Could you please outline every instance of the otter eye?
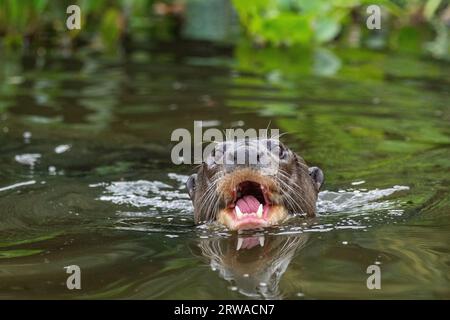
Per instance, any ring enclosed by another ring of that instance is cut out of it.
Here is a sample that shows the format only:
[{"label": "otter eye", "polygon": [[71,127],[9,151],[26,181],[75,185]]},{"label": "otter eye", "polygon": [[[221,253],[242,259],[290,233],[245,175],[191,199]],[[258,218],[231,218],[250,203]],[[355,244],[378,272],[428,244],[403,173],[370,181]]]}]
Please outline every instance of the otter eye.
[{"label": "otter eye", "polygon": [[223,157],[223,152],[222,148],[216,148],[214,151],[214,156],[216,159],[219,158]]},{"label": "otter eye", "polygon": [[287,151],[285,147],[280,144],[273,145],[271,151],[276,155],[278,155],[279,159],[283,160],[287,158]]},{"label": "otter eye", "polygon": [[222,145],[218,145],[212,150],[211,155],[214,164],[221,164],[222,158],[223,160],[224,152],[224,146]]},{"label": "otter eye", "polygon": [[268,139],[262,142],[265,143],[267,150],[271,150],[272,149],[272,145],[270,140]]},{"label": "otter eye", "polygon": [[285,148],[281,147],[279,149],[279,158],[283,160],[287,158],[287,150]]}]

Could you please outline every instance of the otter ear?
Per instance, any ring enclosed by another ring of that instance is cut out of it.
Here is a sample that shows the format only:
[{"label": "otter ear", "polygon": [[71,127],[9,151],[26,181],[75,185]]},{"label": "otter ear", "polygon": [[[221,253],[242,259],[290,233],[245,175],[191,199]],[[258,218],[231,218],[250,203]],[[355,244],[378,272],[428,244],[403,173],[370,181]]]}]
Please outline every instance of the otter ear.
[{"label": "otter ear", "polygon": [[320,168],[316,167],[310,167],[309,169],[309,173],[311,177],[315,183],[318,190],[319,190],[322,185],[324,180],[324,176],[322,171]]},{"label": "otter ear", "polygon": [[194,200],[195,190],[196,182],[197,178],[197,174],[192,174],[188,179],[186,182],[186,187],[188,191],[188,193],[192,201]]}]

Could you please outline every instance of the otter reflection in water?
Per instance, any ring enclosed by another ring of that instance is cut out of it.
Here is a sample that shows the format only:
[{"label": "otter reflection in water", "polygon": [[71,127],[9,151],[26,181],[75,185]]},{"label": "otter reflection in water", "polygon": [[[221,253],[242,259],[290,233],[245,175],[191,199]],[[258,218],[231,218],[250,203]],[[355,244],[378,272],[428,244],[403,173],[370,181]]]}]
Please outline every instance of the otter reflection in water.
[{"label": "otter reflection in water", "polygon": [[239,292],[244,295],[253,298],[278,299],[282,298],[279,288],[279,283],[289,264],[293,258],[297,250],[305,246],[308,238],[307,234],[294,235],[290,236],[276,236],[260,234],[250,235],[241,235],[234,233],[230,238],[201,239],[199,245],[202,254],[208,261],[212,269],[217,271],[222,278],[230,282],[231,285],[236,287]]}]

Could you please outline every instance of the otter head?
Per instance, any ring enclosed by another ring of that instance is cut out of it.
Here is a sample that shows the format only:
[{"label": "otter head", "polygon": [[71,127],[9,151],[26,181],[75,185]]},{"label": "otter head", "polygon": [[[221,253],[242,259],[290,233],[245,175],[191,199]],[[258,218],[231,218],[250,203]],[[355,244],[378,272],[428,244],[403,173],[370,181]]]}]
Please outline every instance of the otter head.
[{"label": "otter head", "polygon": [[248,229],[266,227],[277,224],[289,216],[297,213],[309,216],[314,216],[318,191],[323,181],[323,173],[318,167],[309,168],[303,159],[286,147],[276,139],[245,139],[220,142],[214,148],[199,168],[197,173],[190,176],[187,182],[187,188],[194,207],[195,223],[217,221],[232,230]]}]

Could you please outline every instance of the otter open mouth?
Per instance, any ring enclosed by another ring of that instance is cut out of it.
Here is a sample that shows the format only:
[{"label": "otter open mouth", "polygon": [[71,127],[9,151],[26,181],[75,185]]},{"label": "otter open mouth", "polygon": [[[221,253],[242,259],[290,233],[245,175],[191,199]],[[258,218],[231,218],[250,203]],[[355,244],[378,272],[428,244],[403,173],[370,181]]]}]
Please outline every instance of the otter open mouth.
[{"label": "otter open mouth", "polygon": [[217,188],[217,192],[220,194],[224,201],[224,207],[218,211],[216,220],[232,230],[237,230],[263,228],[277,224],[284,220],[287,216],[287,210],[279,199],[281,199],[279,186],[273,177],[268,175],[262,175],[259,171],[247,168],[236,170],[222,178],[220,183]]},{"label": "otter open mouth", "polygon": [[269,189],[265,186],[259,183],[251,181],[244,181],[235,186],[232,192],[233,196],[232,200],[228,205],[228,213],[234,221],[233,220],[235,229],[252,228],[263,227],[269,225],[269,215],[271,207],[271,203],[269,193]]}]

